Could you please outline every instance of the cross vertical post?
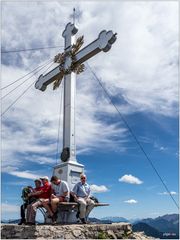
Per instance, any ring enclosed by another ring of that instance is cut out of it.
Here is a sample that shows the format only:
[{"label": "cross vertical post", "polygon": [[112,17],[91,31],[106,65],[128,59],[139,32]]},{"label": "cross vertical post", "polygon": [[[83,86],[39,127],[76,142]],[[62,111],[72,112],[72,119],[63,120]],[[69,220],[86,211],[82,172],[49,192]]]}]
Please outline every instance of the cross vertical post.
[{"label": "cross vertical post", "polygon": [[[53,175],[60,177],[60,179],[67,181],[68,184],[71,190],[75,184],[79,181],[80,174],[84,172],[84,166],[78,163],[76,159],[76,153],[75,130],[75,109],[76,87],[76,74],[72,71],[64,75],[64,96],[63,119],[63,149],[61,155],[61,160],[60,164],[59,164],[54,167],[54,171]],[[68,23],[62,35],[64,39],[65,43],[64,52],[65,54],[64,69],[68,69],[71,65],[72,61],[71,56],[68,54],[72,49],[73,44],[75,44],[75,35],[78,30],[74,24]],[[71,217],[72,218],[73,214]]]},{"label": "cross vertical post", "polygon": [[[62,154],[64,154],[66,150],[67,152],[68,150],[68,161],[76,162],[76,154],[75,133],[75,105],[76,85],[76,73],[72,72],[64,76],[64,104],[63,125],[63,150]],[[74,24],[69,23],[66,27],[62,35],[65,40],[65,47],[64,51],[67,52],[71,49],[72,46],[75,42],[75,34],[76,34],[78,30],[74,25]],[[68,64],[68,57],[66,57],[66,61],[65,59],[66,64]]]}]

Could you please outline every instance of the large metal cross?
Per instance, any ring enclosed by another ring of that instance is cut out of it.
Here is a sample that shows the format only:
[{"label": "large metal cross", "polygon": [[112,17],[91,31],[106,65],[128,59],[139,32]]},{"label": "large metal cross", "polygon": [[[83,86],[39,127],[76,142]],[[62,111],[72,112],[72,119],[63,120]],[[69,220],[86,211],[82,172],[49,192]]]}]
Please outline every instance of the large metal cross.
[{"label": "large metal cross", "polygon": [[75,42],[75,35],[78,31],[74,24],[68,23],[62,35],[65,40],[65,47],[63,55],[63,61],[61,56],[61,64],[53,69],[49,73],[40,76],[35,84],[36,88],[42,91],[45,91],[46,87],[50,84],[57,81],[57,79],[62,79],[64,76],[64,92],[63,129],[63,150],[61,156],[61,160],[65,162],[67,161],[72,162],[76,162],[76,154],[75,131],[75,106],[76,84],[76,71],[73,71],[73,69],[77,69],[78,66],[101,51],[106,52],[110,50],[111,46],[116,40],[116,35],[111,31],[101,31],[97,39],[73,55],[72,54],[73,49]]}]

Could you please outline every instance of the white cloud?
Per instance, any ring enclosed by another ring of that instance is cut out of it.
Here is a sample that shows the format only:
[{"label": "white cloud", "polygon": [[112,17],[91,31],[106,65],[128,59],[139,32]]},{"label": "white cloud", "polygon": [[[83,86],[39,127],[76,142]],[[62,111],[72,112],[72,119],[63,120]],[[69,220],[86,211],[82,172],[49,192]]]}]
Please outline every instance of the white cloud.
[{"label": "white cloud", "polygon": [[143,182],[141,180],[134,176],[130,174],[128,174],[130,175],[126,174],[120,178],[119,179],[120,182],[123,182],[131,184],[142,184]]},{"label": "white cloud", "polygon": [[12,175],[20,178],[33,179],[33,180],[40,177],[40,176],[35,174],[28,171],[21,171],[23,172],[17,171],[10,171],[12,172],[7,172]]},{"label": "white cloud", "polygon": [[134,204],[138,203],[138,201],[133,199],[129,199],[131,200],[127,200],[123,202],[130,204]]},{"label": "white cloud", "polygon": [[156,141],[154,143],[154,148],[155,148],[160,151],[163,152],[167,151],[169,149],[167,147],[163,146]]},{"label": "white cloud", "polygon": [[[108,9],[106,3],[77,1],[73,4],[82,12],[78,25],[79,30],[78,36],[84,34],[85,38],[84,46],[95,39],[102,29],[110,29],[118,33],[117,39],[109,53],[100,53],[88,62],[102,80],[110,93],[117,98],[118,107],[123,114],[130,114],[140,111],[168,116],[177,116],[178,92],[178,68],[177,64],[178,54],[178,10],[176,2],[160,2],[156,3],[150,2],[118,2],[108,3]],[[44,92],[40,92],[32,87],[11,109],[2,119],[2,165],[5,171],[9,167],[16,169],[25,165],[18,154],[23,154],[22,159],[26,159],[26,165],[33,161],[42,164],[54,164],[56,159],[51,156],[56,152],[57,131],[58,125],[59,91],[52,91],[52,85]],[[64,45],[61,35],[72,11],[71,3],[47,2],[30,2],[26,3],[10,2],[2,2],[2,48],[7,49],[18,49],[48,46]],[[97,150],[126,151],[127,134],[121,123],[109,123],[108,118],[117,115],[116,111],[109,104],[98,85],[93,79],[90,72],[87,70],[78,76],[77,83],[77,112],[76,116],[77,150],[79,154],[91,152]],[[2,54],[2,87],[12,82],[46,60],[51,58],[59,51],[63,50],[60,48],[26,52],[14,54]],[[37,72],[36,76],[3,100],[2,109],[6,109],[23,90],[41,74]],[[3,91],[3,95],[16,86]],[[60,136],[60,147],[62,138],[62,130]],[[43,154],[43,160],[37,157]],[[30,153],[33,157],[28,159]]]},{"label": "white cloud", "polygon": [[[161,195],[169,195],[169,193],[167,192],[164,192],[160,193],[157,194]],[[177,195],[178,193],[174,191],[170,191],[170,194],[173,195]]]},{"label": "white cloud", "polygon": [[3,203],[2,202],[1,207],[2,214],[11,213],[19,213],[19,206],[9,204],[5,203]]},{"label": "white cloud", "polygon": [[[169,5],[160,3],[156,5],[149,3],[135,3],[133,6],[132,3],[124,3],[122,8],[121,23],[116,20],[113,24],[119,34],[117,42],[112,50],[113,54],[109,56],[110,60],[104,65],[106,65],[105,69],[100,68],[99,73],[108,88],[113,94],[122,95],[131,106],[134,109],[138,111],[146,111],[166,115],[172,115],[177,114],[177,106],[174,105],[178,100],[177,86],[178,82],[178,66],[177,62],[178,50],[177,51],[178,41],[177,35],[178,31],[178,25],[174,23],[178,20],[178,11],[174,10],[177,6],[172,4],[168,10]],[[159,14],[161,9],[165,10],[165,15]],[[171,35],[167,35],[167,31],[172,28]],[[168,16],[168,17],[172,18],[168,24],[168,19],[164,19]],[[114,50],[119,53],[115,55]],[[137,14],[132,14],[134,10]],[[128,31],[127,26],[131,26]],[[173,11],[175,15],[173,17],[172,13]],[[111,66],[111,61],[113,62],[113,66]],[[110,67],[112,71],[108,71]],[[112,18],[114,18],[112,13]],[[114,73],[112,77],[112,72]]]},{"label": "white cloud", "polygon": [[91,191],[94,193],[100,193],[109,191],[107,187],[103,185],[97,186],[99,185],[92,184],[91,186],[90,184]]},{"label": "white cloud", "polygon": [[[178,100],[178,80],[177,75],[178,67],[177,63],[178,55],[178,10],[176,2],[169,3],[165,2],[151,3],[153,2],[118,2],[108,3],[108,9],[106,3],[90,2],[75,2],[76,7],[83,13],[78,24],[79,34],[85,34],[85,45],[93,40],[103,28],[108,29],[112,29],[118,33],[118,38],[111,50],[107,55],[100,54],[90,61],[93,66],[102,78],[109,90],[118,96],[123,96],[128,103],[130,107],[129,111],[149,111],[166,115],[172,115],[178,111],[176,104]],[[68,22],[72,9],[68,3],[46,2],[40,4],[34,3],[23,4],[13,3],[9,4],[3,3],[2,14],[2,21],[3,33],[2,44],[4,48],[23,48],[35,45],[63,45],[63,38],[60,36],[66,22]],[[28,52],[19,58],[23,65],[28,66],[32,63],[35,65],[43,58],[48,56],[48,51],[54,54],[58,51],[55,49],[49,50]],[[17,63],[17,56],[9,57],[5,60],[15,64]],[[7,14],[10,10],[14,12],[7,18]],[[102,62],[103,57],[109,60]],[[51,25],[51,28],[47,28],[46,25]],[[58,20],[61,15],[61,21]],[[38,31],[36,31],[38,22]],[[19,22],[23,22],[22,26]]]},{"label": "white cloud", "polygon": [[28,182],[23,180],[24,181],[16,181],[10,182],[6,182],[6,185],[15,186],[27,186],[28,184]]},{"label": "white cloud", "polygon": [[[17,154],[23,155],[22,159],[28,162],[33,162],[41,164],[49,164],[54,165],[57,158],[48,156],[56,153],[57,144],[58,112],[59,102],[56,100],[59,99],[59,91],[53,91],[49,89],[43,94],[36,90],[32,89],[32,92],[28,92],[24,99],[15,106],[15,111],[12,109],[5,117],[2,122],[2,144],[3,168],[7,165],[12,167],[19,166],[23,163]],[[82,92],[77,92],[77,113],[76,117],[77,129],[77,151],[79,155],[85,152],[92,152],[93,149],[100,149],[104,146],[107,146],[106,149],[124,151],[123,140],[126,135],[126,130],[119,125],[121,124],[108,124],[101,120],[96,118],[97,112],[99,111],[95,101],[94,103],[94,98],[96,98],[95,93],[91,92],[93,85],[89,84],[89,90],[86,84],[81,85]],[[59,146],[62,146],[62,128],[60,131],[60,142]],[[117,136],[121,136],[122,140],[117,140]],[[11,103],[7,98],[7,105]],[[61,115],[61,124],[62,122],[62,113]],[[99,129],[104,129],[103,131],[99,131]],[[5,74],[7,70],[5,66]],[[8,82],[8,74],[6,79]],[[48,140],[48,144],[44,143]],[[39,156],[40,154],[45,156]]]}]

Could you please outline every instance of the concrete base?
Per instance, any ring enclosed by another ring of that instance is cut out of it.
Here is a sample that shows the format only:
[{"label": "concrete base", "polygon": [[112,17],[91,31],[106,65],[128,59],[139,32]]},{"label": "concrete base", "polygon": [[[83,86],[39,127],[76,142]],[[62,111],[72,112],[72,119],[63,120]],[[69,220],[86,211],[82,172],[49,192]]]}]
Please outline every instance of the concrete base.
[{"label": "concrete base", "polygon": [[[75,161],[70,161],[66,162],[63,162],[58,165],[54,167],[53,175],[54,175],[67,182],[69,186],[70,190],[72,190],[75,184],[79,182],[80,180],[80,174],[84,173],[84,165],[80,164]],[[66,206],[68,207],[63,206],[58,212],[58,216],[57,223],[76,223],[77,221],[76,215],[77,211],[71,207]],[[46,219],[46,222],[49,223],[52,221],[50,219]]]},{"label": "concrete base", "polygon": [[68,184],[71,191],[72,189],[76,183],[80,181],[80,174],[83,173],[84,173],[84,165],[78,163],[74,161],[69,161],[67,162],[63,162],[59,164],[54,167],[53,175],[57,176],[58,177],[62,180],[66,181]]},{"label": "concrete base", "polygon": [[[77,208],[74,209],[70,206],[60,206],[62,207],[58,207],[58,216],[57,221],[56,219],[57,224],[70,224],[77,223],[77,219],[76,216],[77,212]],[[51,218],[45,217],[45,223],[48,224],[52,224],[52,222]]]}]

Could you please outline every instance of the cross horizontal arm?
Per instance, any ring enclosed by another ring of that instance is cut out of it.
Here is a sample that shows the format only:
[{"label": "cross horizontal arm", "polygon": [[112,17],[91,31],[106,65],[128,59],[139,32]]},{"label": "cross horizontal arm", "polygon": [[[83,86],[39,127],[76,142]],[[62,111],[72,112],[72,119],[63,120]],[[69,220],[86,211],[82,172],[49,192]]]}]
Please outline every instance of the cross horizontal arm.
[{"label": "cross horizontal arm", "polygon": [[41,74],[38,79],[36,83],[35,84],[35,88],[41,90],[41,91],[45,91],[47,86],[57,79],[58,77],[60,80],[61,76],[63,67],[59,66],[57,66],[57,67],[51,70],[51,71],[44,75]]},{"label": "cross horizontal arm", "polygon": [[[88,45],[78,52],[75,56],[74,62],[74,66],[78,65],[84,62],[98,53],[102,51],[106,52],[109,51],[112,45],[116,40],[116,32],[114,35],[112,31],[107,31],[103,30],[99,35],[97,39]],[[62,78],[64,74],[64,70],[66,70],[71,65],[71,61],[70,57],[67,57],[65,62],[64,65],[60,65],[55,68],[48,73],[44,75],[40,75],[35,85],[36,89],[38,89],[42,91],[45,91],[46,87],[51,83],[57,79],[61,79]]]},{"label": "cross horizontal arm", "polygon": [[80,64],[84,62],[98,53],[102,51],[106,52],[109,51],[112,45],[116,40],[116,32],[114,35],[112,31],[108,31],[103,30],[99,35],[97,39],[88,45],[77,53],[76,56],[75,64]]}]

